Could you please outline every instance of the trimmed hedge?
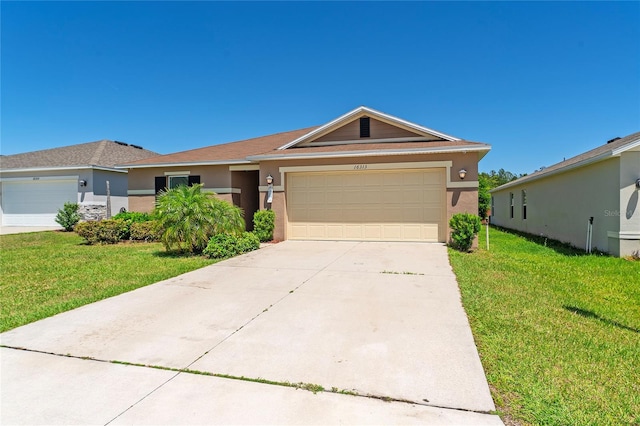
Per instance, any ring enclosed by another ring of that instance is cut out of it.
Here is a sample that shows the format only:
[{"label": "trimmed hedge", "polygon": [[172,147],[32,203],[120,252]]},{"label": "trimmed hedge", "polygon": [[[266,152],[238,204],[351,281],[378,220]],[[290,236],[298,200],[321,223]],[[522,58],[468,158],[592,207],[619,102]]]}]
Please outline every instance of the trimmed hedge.
[{"label": "trimmed hedge", "polygon": [[83,238],[90,244],[94,244],[98,243],[105,244],[113,244],[125,239],[129,232],[127,222],[120,219],[109,219],[107,220],[82,222],[77,224],[74,229],[77,234]]},{"label": "trimmed hedge", "polygon": [[217,259],[224,259],[232,257],[258,249],[260,246],[260,242],[258,238],[254,233],[245,232],[238,236],[231,234],[220,233],[215,235],[210,239],[208,244],[203,253],[206,257]]},{"label": "trimmed hedge", "polygon": [[153,242],[160,241],[163,231],[158,222],[154,220],[149,220],[147,221],[139,222],[135,222],[131,223],[129,230],[130,230],[130,239],[137,241]]},{"label": "trimmed hedge", "polygon": [[272,210],[260,210],[255,212],[253,218],[254,229],[253,231],[261,242],[265,242],[273,240],[273,233],[275,225],[275,212]]},{"label": "trimmed hedge", "polygon": [[461,251],[468,252],[471,248],[475,237],[481,228],[481,221],[479,216],[467,213],[459,213],[453,215],[449,222],[449,225],[452,229],[450,245],[454,248]]}]

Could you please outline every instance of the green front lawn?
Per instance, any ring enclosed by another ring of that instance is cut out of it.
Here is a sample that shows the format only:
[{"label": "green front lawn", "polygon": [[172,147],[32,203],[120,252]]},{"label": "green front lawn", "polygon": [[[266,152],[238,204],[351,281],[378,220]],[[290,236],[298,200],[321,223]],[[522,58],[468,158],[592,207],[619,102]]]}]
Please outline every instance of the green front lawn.
[{"label": "green front lawn", "polygon": [[543,241],[536,243],[524,237],[494,229],[490,230],[490,251],[485,250],[484,226],[480,236],[480,249],[469,255],[450,250],[450,259],[460,285],[463,301],[498,410],[504,420],[518,424],[579,425],[640,424],[640,262],[604,256],[588,255]]},{"label": "green front lawn", "polygon": [[50,232],[39,232],[26,234],[0,235],[0,332],[96,301],[122,293],[211,264],[216,261],[194,256],[168,256],[160,243],[123,243],[115,245],[84,245],[81,238],[74,233]]}]

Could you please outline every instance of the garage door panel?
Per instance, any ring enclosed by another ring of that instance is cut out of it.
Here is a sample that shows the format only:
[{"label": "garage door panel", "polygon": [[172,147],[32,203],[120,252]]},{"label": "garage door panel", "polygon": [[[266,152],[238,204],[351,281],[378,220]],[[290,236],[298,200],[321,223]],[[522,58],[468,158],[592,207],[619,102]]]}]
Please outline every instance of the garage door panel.
[{"label": "garage door panel", "polygon": [[[293,173],[287,175],[287,193],[300,196],[287,197],[288,225],[288,239],[308,239],[414,241],[440,241],[444,234],[445,201],[444,169],[421,170]],[[303,190],[307,197],[299,195]]]},{"label": "garage door panel", "polygon": [[3,191],[2,200],[2,226],[57,226],[55,219],[58,210],[62,208],[65,202],[77,202],[77,178],[60,179],[41,178],[26,180],[6,180],[2,182]]}]

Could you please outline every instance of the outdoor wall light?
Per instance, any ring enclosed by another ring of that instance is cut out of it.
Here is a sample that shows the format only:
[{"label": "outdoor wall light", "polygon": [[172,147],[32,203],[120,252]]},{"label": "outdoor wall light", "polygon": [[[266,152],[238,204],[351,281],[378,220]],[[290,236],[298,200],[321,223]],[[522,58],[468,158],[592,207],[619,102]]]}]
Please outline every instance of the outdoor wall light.
[{"label": "outdoor wall light", "polygon": [[636,187],[636,188],[640,189],[640,178],[638,178],[635,183]]},{"label": "outdoor wall light", "polygon": [[269,174],[266,178],[267,183],[268,185],[266,202],[269,206],[273,201],[273,177]]},{"label": "outdoor wall light", "polygon": [[465,169],[461,169],[459,172],[459,175],[460,179],[464,180],[466,176],[467,172]]},{"label": "outdoor wall light", "polygon": [[79,180],[79,183],[80,187],[85,187],[87,183],[87,181],[85,180]]}]

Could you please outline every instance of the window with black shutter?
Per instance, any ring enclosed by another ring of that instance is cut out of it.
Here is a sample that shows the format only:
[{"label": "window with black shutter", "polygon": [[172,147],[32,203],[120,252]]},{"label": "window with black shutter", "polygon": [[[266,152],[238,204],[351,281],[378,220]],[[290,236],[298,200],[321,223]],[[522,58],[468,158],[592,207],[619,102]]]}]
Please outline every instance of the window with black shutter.
[{"label": "window with black shutter", "polygon": [[198,175],[189,175],[188,178],[188,185],[191,186],[195,184],[199,184],[200,182],[200,176]]}]

